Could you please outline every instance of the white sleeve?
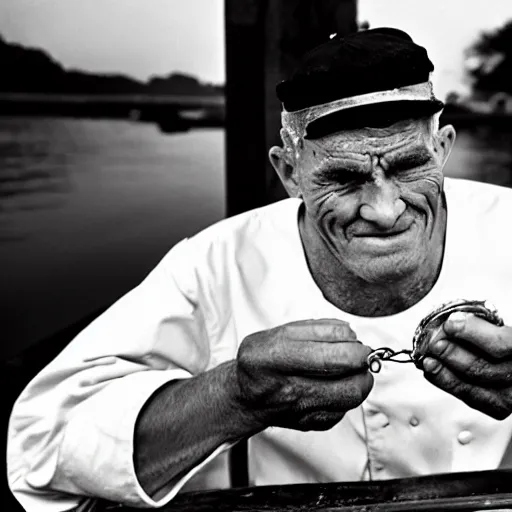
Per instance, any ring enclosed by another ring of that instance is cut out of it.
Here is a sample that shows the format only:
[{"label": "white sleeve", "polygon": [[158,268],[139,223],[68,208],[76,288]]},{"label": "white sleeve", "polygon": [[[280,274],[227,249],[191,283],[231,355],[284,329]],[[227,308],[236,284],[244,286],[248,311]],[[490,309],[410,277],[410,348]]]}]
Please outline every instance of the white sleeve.
[{"label": "white sleeve", "polygon": [[117,302],[74,339],[65,350],[30,383],[15,403],[9,423],[7,456],[9,485],[13,493],[28,512],[68,510],[80,500],[76,496],[91,496],[140,507],[158,507],[169,501],[193,474],[229,445],[221,446],[187,475],[169,486],[165,495],[155,501],[145,493],[138,482],[134,469],[133,448],[135,422],[142,407],[152,394],[171,380],[187,378],[206,369],[210,356],[209,344],[201,311],[196,305],[197,285],[189,241],[185,240],[174,247],[141,284]]}]

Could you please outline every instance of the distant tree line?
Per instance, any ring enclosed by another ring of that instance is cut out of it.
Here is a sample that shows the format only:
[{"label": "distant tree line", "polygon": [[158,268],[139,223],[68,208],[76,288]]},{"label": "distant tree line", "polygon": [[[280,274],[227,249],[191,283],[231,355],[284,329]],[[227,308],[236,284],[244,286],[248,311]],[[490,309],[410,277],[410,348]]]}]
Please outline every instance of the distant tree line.
[{"label": "distant tree line", "polygon": [[75,70],[67,70],[51,56],[44,51],[6,42],[0,35],[0,61],[3,71],[0,75],[0,92],[67,94],[147,94],[170,95],[223,95],[223,86],[203,83],[195,77],[181,73],[172,73],[164,77],[153,77],[147,83],[119,74],[98,74]]},{"label": "distant tree line", "polygon": [[498,92],[508,93],[512,95],[512,20],[507,22],[502,26],[493,31],[482,33],[476,41],[467,51],[468,73],[471,79],[474,92],[478,94],[490,94]]}]

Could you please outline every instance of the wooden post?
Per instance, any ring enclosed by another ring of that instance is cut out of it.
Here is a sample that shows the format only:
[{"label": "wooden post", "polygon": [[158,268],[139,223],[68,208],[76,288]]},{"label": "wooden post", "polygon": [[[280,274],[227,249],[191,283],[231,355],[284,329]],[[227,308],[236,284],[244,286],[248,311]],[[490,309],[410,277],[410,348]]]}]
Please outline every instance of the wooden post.
[{"label": "wooden post", "polygon": [[[272,145],[279,145],[280,113],[281,107],[275,93],[275,85],[289,75],[305,52],[328,39],[332,33],[346,34],[357,30],[357,0],[225,0],[226,80],[226,165],[227,217],[285,198],[286,194],[268,159],[268,151]],[[239,443],[231,452],[232,485],[238,487],[248,485],[246,443]]]},{"label": "wooden post", "polygon": [[227,215],[231,216],[287,197],[268,159],[268,151],[272,145],[280,144],[280,105],[275,94],[275,85],[289,75],[305,52],[329,38],[331,33],[346,34],[357,30],[357,0],[225,0],[226,72],[226,163]]}]

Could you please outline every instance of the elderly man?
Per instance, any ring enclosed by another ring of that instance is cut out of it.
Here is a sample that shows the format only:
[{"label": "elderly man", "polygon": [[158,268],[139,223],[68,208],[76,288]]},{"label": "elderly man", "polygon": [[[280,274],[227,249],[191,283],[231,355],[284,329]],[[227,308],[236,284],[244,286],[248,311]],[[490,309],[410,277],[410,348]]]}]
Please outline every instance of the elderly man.
[{"label": "elderly man", "polygon": [[443,104],[434,98],[429,78],[433,67],[425,51],[400,30],[376,29],[330,40],[310,52],[290,79],[277,86],[283,106],[282,146],[270,149],[271,160],[291,198],[223,221],[176,245],[148,277],[85,330],[29,384],[16,403],[10,420],[8,467],[10,487],[27,511],[63,511],[75,507],[84,496],[141,506],[161,506],[192,480],[207,488],[225,484],[225,451],[243,438],[249,438],[250,479],[254,485],[380,479],[456,471],[494,469],[500,465],[512,434],[512,327],[497,326],[473,315],[456,313],[445,322],[441,333],[427,348],[423,368],[387,361],[375,376],[369,371],[368,358],[373,348],[410,349],[415,327],[435,306],[459,297],[491,299],[505,320],[512,319],[512,273],[506,224],[512,216],[512,190],[442,177],[455,137],[454,128],[437,124]]}]

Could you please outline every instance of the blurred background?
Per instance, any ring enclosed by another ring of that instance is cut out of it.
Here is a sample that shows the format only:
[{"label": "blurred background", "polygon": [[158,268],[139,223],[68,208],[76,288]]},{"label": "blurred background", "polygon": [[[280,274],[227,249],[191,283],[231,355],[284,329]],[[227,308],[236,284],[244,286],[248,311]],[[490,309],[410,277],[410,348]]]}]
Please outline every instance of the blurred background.
[{"label": "blurred background", "polygon": [[[0,311],[9,313],[2,320],[2,352],[7,358],[110,303],[139,282],[176,241],[224,217],[224,135],[222,126],[224,67],[223,1],[216,0],[179,1],[155,0],[148,2],[128,0],[1,0],[0,11],[0,143]],[[187,107],[179,113],[196,128],[185,131],[189,124],[178,117],[176,107]],[[209,108],[199,108],[204,100]]]},{"label": "blurred background", "polygon": [[436,68],[433,79],[437,96],[448,103],[441,121],[453,123],[459,133],[445,174],[512,187],[512,1],[431,0],[427,2],[404,0],[198,0],[1,0],[0,5],[0,330],[3,372],[11,381],[4,408],[7,416],[13,398],[30,377],[95,316],[136,285],[176,242],[227,216],[285,197],[266,160],[269,146],[278,142],[279,106],[273,90],[304,51],[333,34],[383,26],[402,28],[427,49]]}]

